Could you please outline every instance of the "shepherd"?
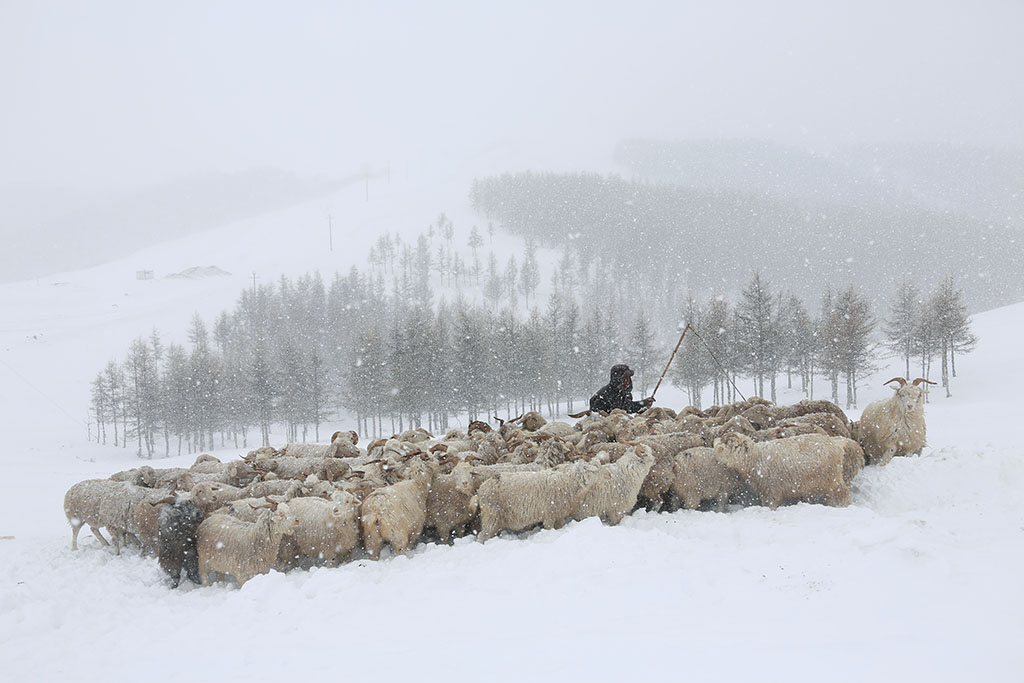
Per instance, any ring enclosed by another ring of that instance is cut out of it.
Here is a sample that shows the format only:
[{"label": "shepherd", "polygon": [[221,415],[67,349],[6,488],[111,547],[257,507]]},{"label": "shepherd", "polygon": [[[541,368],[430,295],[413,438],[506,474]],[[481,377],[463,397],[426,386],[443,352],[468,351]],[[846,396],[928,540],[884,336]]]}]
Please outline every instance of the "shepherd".
[{"label": "shepherd", "polygon": [[637,413],[650,407],[655,402],[653,396],[646,398],[641,401],[634,401],[632,397],[632,379],[633,371],[627,364],[617,364],[611,367],[610,376],[610,382],[590,398],[590,410],[596,412],[607,413],[615,409],[621,409],[628,413]]}]

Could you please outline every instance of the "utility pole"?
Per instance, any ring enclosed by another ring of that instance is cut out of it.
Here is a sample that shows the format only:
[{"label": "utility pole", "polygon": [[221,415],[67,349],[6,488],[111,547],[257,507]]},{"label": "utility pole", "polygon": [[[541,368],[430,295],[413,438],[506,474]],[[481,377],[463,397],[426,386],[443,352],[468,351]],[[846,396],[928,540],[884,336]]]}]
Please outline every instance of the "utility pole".
[{"label": "utility pole", "polygon": [[329,213],[328,217],[329,227],[329,237],[330,251],[333,252],[333,234],[332,221],[332,217]]},{"label": "utility pole", "polygon": [[254,271],[251,276],[252,282],[253,282],[252,289],[253,295],[255,298],[256,292],[256,282],[257,276],[255,272],[256,271]]}]

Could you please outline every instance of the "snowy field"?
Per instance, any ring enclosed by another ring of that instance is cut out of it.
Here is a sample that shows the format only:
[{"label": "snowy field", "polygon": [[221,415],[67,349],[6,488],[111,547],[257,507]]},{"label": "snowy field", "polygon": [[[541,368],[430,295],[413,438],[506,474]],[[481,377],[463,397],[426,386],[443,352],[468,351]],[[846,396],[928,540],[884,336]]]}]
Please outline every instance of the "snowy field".
[{"label": "snowy field", "polygon": [[[885,468],[867,468],[854,481],[852,505],[842,510],[812,505],[713,512],[636,513],[614,528],[591,519],[558,530],[503,536],[482,545],[467,537],[450,546],[422,544],[405,557],[355,561],[339,568],[260,575],[240,589],[231,586],[167,588],[155,561],[131,553],[116,558],[85,530],[74,553],[62,507],[63,494],[72,483],[140,464],[131,451],[89,443],[86,420],[90,381],[108,360],[122,358],[132,338],[158,327],[169,341],[181,336],[196,310],[207,319],[233,304],[239,290],[252,280],[321,269],[325,276],[365,255],[376,233],[395,218],[358,190],[318,204],[169,243],[88,271],[0,286],[0,372],[6,494],[0,498],[0,670],[4,681],[73,680],[80,681],[261,680],[309,677],[439,680],[635,680],[652,674],[681,679],[796,681],[1019,681],[1024,623],[1024,448],[1020,445],[1017,388],[1024,384],[1018,337],[1024,328],[1024,303],[977,315],[972,327],[981,340],[975,352],[960,359],[951,399],[936,387],[926,408],[929,442],[921,457],[898,459]],[[233,275],[192,281],[161,279],[164,275],[200,265],[216,265]],[[880,383],[902,371],[892,364],[861,389],[862,405],[892,393]],[[437,207],[404,199],[404,211],[427,218],[403,227],[415,234],[437,215]],[[335,252],[327,251],[325,209],[349,218],[335,222]],[[665,386],[658,404],[682,409],[683,399]],[[445,207],[465,235],[467,207]],[[135,270],[154,268],[157,280],[135,281]],[[192,456],[158,461],[160,466],[189,465]],[[227,449],[212,452],[223,460],[245,453]],[[796,402],[799,393],[780,394],[779,403]],[[284,217],[293,228],[285,234],[278,226]]]}]

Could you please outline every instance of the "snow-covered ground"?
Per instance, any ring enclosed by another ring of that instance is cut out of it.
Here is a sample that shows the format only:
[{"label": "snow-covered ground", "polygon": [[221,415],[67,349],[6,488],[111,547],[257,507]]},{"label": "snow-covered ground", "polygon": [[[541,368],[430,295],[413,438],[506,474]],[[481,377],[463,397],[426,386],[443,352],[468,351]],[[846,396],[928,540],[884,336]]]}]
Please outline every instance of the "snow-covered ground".
[{"label": "snow-covered ground", "polygon": [[[361,187],[315,204],[162,245],[94,269],[0,287],[0,408],[6,493],[0,497],[0,674],[5,681],[52,680],[293,680],[319,674],[335,679],[502,680],[634,680],[651,674],[681,679],[820,681],[909,680],[1020,680],[1019,642],[1024,638],[1024,594],[1018,574],[1024,565],[1024,448],[1020,443],[1016,390],[1024,380],[1017,341],[1024,326],[1024,303],[974,316],[978,350],[959,359],[952,399],[935,388],[927,408],[929,443],[921,457],[898,459],[885,468],[867,468],[854,482],[853,504],[844,510],[811,505],[712,512],[636,513],[614,528],[591,519],[557,530],[445,545],[421,544],[408,556],[353,562],[339,568],[261,575],[242,587],[168,589],[154,560],[131,554],[116,558],[85,530],[74,553],[61,499],[71,483],[140,464],[131,451],[89,443],[86,418],[90,380],[109,359],[121,359],[131,339],[157,327],[170,339],[182,336],[194,311],[208,319],[228,306],[251,280],[318,269],[326,275],[363,258],[381,229],[415,234],[445,210],[465,236],[471,217],[466,206],[438,207],[427,196],[403,196],[401,216],[386,207],[386,186],[368,203]],[[165,275],[210,264],[232,275],[194,280],[162,279]],[[864,402],[890,394],[880,383],[901,371],[891,364],[860,391]],[[681,409],[684,400],[665,386],[658,404]],[[334,215],[335,252],[328,251],[326,213]],[[139,269],[154,269],[156,280],[135,281]],[[190,464],[191,456],[160,461],[160,465]],[[778,397],[783,404],[801,398],[791,391]],[[240,454],[215,450],[223,460]]]}]

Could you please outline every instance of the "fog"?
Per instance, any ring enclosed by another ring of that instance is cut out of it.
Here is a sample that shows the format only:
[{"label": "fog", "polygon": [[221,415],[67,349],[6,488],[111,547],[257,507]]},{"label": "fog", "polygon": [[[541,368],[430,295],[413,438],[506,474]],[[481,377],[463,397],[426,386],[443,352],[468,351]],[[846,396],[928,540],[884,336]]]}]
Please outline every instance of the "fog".
[{"label": "fog", "polygon": [[616,141],[631,137],[668,139],[758,138],[825,151],[845,144],[909,140],[1023,147],[1024,4],[1017,2],[722,3],[661,2],[369,3],[341,2],[252,3],[234,2],[58,2],[33,0],[0,4],[0,91],[0,185],[111,189],[166,182],[185,175],[273,167],[293,173],[341,178],[365,168],[432,173],[457,165],[470,174],[529,168],[607,170]]}]

